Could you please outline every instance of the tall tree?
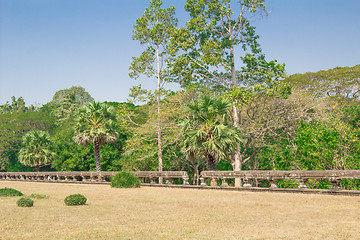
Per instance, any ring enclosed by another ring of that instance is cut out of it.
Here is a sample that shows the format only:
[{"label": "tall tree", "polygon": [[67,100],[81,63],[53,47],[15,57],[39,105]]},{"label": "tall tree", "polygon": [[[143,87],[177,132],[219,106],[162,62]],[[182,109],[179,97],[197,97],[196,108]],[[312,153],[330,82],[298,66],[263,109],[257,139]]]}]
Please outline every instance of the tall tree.
[{"label": "tall tree", "polygon": [[86,104],[87,103],[94,101],[94,100],[91,96],[83,87],[79,86],[72,86],[71,88],[59,90],[57,91],[56,92],[53,97],[53,101],[58,102],[56,103],[61,103],[61,101],[70,97],[73,98],[74,102],[75,102],[80,106],[82,106]]},{"label": "tall tree", "polygon": [[24,135],[22,139],[22,143],[23,147],[21,149],[19,153],[19,162],[23,164],[28,166],[35,167],[38,172],[40,171],[40,165],[50,163],[53,159],[55,154],[51,150],[51,145],[50,136],[47,132],[39,130],[31,131]]},{"label": "tall tree", "polygon": [[30,107],[26,107],[25,105],[25,101],[23,97],[18,97],[16,100],[15,96],[12,96],[11,99],[11,105],[8,100],[4,105],[0,105],[0,113],[19,112],[24,112],[33,111],[37,108],[35,106],[31,105]]},{"label": "tall tree", "polygon": [[284,80],[293,86],[295,90],[311,93],[314,97],[319,98],[332,98],[337,101],[342,100],[349,102],[353,100],[360,101],[360,64],[352,67],[337,67],[332,69],[315,72],[310,72],[302,74],[296,74],[292,75]]},{"label": "tall tree", "polygon": [[[259,84],[265,86],[282,77],[284,72],[284,65],[280,64],[275,61],[266,62],[264,55],[261,52],[260,46],[257,41],[258,37],[255,33],[255,27],[251,26],[251,23],[263,15],[267,13],[265,9],[264,0],[241,0],[234,3],[229,0],[187,0],[185,8],[189,13],[191,18],[187,23],[187,27],[180,28],[175,31],[172,38],[172,54],[177,55],[172,64],[172,73],[174,80],[185,85],[189,82],[196,81],[217,86],[227,91],[237,87],[244,88]],[[239,127],[240,123],[238,102],[234,100],[232,108],[232,119],[234,127]],[[241,154],[239,145],[234,156],[234,170],[238,171],[241,170]],[[236,54],[242,46],[243,53],[241,58],[242,62],[242,66],[239,71],[236,68]],[[237,179],[236,186],[240,186],[240,183]],[[237,7],[232,7],[235,3]]]},{"label": "tall tree", "polygon": [[141,45],[146,45],[147,49],[137,58],[133,56],[133,61],[130,66],[130,72],[129,76],[136,79],[142,74],[151,77],[155,77],[157,80],[157,91],[155,92],[157,100],[157,133],[158,151],[159,171],[162,171],[163,167],[162,146],[161,113],[161,107],[162,87],[166,77],[165,70],[167,66],[168,56],[168,51],[169,39],[177,24],[177,19],[174,17],[175,13],[175,7],[172,6],[166,9],[162,8],[162,0],[151,0],[149,6],[142,15],[141,17],[136,20],[136,25],[134,25],[134,31],[133,39],[140,41]]},{"label": "tall tree", "polygon": [[83,107],[78,110],[77,116],[77,120],[76,131],[74,139],[79,145],[87,145],[90,143],[94,143],[94,151],[96,162],[96,171],[101,172],[100,155],[100,147],[106,143],[116,141],[118,134],[115,130],[114,123],[116,118],[112,111],[112,107],[111,107],[104,103],[97,102],[93,102],[87,104]]},{"label": "tall tree", "polygon": [[[119,111],[119,117],[122,125],[127,126],[131,137],[129,137],[126,144],[124,157],[125,155],[129,161],[127,161],[131,170],[146,170],[146,168],[153,170],[159,169],[158,153],[159,151],[157,133],[158,135],[157,101],[153,100],[143,105],[129,108],[127,107]],[[176,143],[179,138],[179,126],[176,120],[182,118],[182,107],[185,97],[180,91],[176,93],[170,93],[161,100],[161,123],[162,153],[164,160],[162,167],[164,169],[172,169],[168,163],[171,158],[175,157],[176,151],[170,151],[169,149]],[[138,93],[133,92],[133,96]],[[171,152],[171,154],[167,154],[167,152]]]},{"label": "tall tree", "polygon": [[53,105],[52,113],[57,119],[57,124],[60,125],[73,116],[78,108],[88,103],[93,101],[93,99],[89,93],[82,87],[78,86],[73,86],[68,89],[63,89],[58,91],[54,94],[53,99],[50,105]]}]

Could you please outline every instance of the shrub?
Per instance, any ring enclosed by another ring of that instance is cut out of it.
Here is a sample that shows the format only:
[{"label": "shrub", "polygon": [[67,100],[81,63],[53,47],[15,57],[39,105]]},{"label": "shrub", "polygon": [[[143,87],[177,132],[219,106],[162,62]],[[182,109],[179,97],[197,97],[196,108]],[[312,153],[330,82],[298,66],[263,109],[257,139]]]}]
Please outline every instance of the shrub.
[{"label": "shrub", "polygon": [[30,198],[39,199],[48,199],[49,197],[49,195],[43,194],[34,193],[29,196]]},{"label": "shrub", "polygon": [[0,189],[0,196],[24,196],[22,195],[24,194],[19,191],[15,189],[9,188],[5,188],[7,187]]},{"label": "shrub", "polygon": [[64,203],[68,206],[84,205],[86,203],[87,199],[84,195],[80,194],[73,194],[68,196],[64,199]]},{"label": "shrub", "polygon": [[281,179],[277,181],[277,184],[279,188],[298,188],[299,186],[299,182],[294,179]]},{"label": "shrub", "polygon": [[16,202],[17,204],[17,206],[22,207],[32,207],[34,203],[35,202],[31,199],[27,197],[23,197],[21,198]]},{"label": "shrub", "polygon": [[139,178],[136,177],[135,174],[127,172],[120,172],[111,179],[111,187],[122,188],[131,188],[140,187],[140,182]]}]

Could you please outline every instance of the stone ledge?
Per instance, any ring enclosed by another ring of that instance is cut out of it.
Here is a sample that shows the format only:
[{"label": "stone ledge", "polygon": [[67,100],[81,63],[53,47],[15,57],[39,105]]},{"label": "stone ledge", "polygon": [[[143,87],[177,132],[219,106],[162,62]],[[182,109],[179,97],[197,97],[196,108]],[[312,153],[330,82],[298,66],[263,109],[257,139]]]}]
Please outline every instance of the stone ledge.
[{"label": "stone ledge", "polygon": [[164,185],[152,184],[142,184],[142,186],[147,187],[154,187],[177,188],[191,189],[206,190],[215,190],[228,191],[263,192],[285,193],[308,194],[321,194],[330,195],[353,196],[360,196],[360,191],[356,190],[340,190],[336,191],[323,189],[297,189],[275,188],[261,188],[257,187],[243,188],[228,187],[204,186],[199,186],[189,185],[185,186],[181,185],[170,185],[162,184]]}]

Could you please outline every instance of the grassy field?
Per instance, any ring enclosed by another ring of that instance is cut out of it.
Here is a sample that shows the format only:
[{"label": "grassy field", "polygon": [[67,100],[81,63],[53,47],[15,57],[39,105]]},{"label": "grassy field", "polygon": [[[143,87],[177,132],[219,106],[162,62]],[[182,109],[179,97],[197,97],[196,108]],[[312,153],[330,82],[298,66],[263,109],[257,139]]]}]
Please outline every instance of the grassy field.
[{"label": "grassy field", "polygon": [[[21,208],[16,205],[17,197],[0,197],[0,240],[27,239],[181,239],[360,239],[360,197],[355,197],[274,193],[261,193],[159,188],[144,187],[137,189],[113,189],[106,185],[59,184],[43,183],[12,182],[0,181],[0,188],[7,187],[18,189],[27,195],[34,193],[46,194],[51,196],[47,199],[36,200],[33,208]],[[65,206],[63,201],[66,196],[76,193],[83,193],[88,199],[87,205],[74,207]]]}]

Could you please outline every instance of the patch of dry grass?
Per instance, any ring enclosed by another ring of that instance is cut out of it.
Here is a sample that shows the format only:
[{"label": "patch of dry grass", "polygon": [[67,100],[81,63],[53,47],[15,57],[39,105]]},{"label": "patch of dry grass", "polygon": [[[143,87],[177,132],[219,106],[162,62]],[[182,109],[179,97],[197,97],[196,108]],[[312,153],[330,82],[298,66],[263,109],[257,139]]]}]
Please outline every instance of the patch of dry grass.
[{"label": "patch of dry grass", "polygon": [[[0,240],[27,239],[360,239],[360,197],[355,197],[274,193],[259,193],[204,190],[177,189],[144,187],[137,189],[114,189],[107,185],[56,184],[46,183],[9,182],[1,181],[0,188],[9,187],[17,189],[27,195],[34,193],[50,195],[49,199],[35,199],[34,208],[20,208],[16,206],[17,197],[0,197]],[[87,205],[74,207],[65,206],[63,201],[66,196],[76,193],[84,194],[88,198]]]}]

